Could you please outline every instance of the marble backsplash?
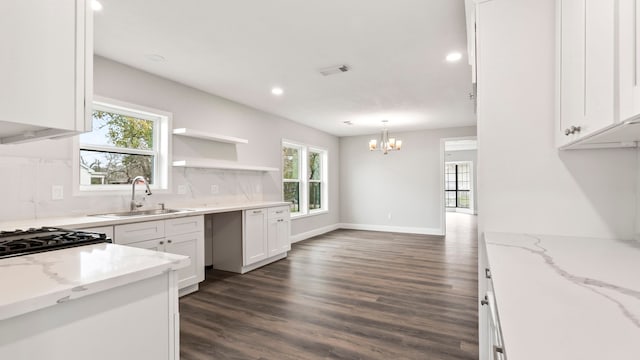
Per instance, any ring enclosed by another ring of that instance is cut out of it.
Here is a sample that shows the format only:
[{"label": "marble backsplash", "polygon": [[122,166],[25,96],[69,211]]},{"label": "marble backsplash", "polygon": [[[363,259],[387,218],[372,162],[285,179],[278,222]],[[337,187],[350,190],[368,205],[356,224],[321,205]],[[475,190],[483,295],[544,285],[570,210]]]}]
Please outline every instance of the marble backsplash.
[{"label": "marble backsplash", "polygon": [[[130,187],[122,192],[104,194],[96,193],[75,195],[72,183],[73,172],[71,160],[1,156],[0,161],[0,188],[2,192],[2,206],[0,206],[0,221],[66,216],[76,216],[104,212],[128,210],[131,196]],[[164,202],[168,207],[227,204],[260,201],[276,201],[281,199],[279,173],[268,173],[249,171],[231,171],[211,169],[183,168],[174,168],[172,172],[171,187],[168,191],[154,191],[153,195],[144,197],[144,208],[153,208]],[[52,185],[63,186],[63,200],[52,200]],[[141,187],[135,196],[139,199],[145,195]],[[218,185],[218,194],[212,194],[212,185]],[[178,186],[184,186],[185,194],[178,194]]]}]

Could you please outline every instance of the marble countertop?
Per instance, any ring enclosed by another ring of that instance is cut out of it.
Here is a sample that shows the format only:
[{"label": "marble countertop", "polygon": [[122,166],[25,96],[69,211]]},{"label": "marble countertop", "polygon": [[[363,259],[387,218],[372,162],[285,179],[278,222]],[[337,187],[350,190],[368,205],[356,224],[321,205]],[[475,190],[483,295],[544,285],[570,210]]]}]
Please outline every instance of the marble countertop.
[{"label": "marble countertop", "polygon": [[2,320],[100,292],[137,281],[157,276],[169,270],[176,270],[188,266],[190,262],[189,257],[106,243],[71,248],[3,259],[0,259],[0,283],[2,287],[0,294],[0,320]]},{"label": "marble countertop", "polygon": [[640,359],[640,242],[589,238],[497,233],[485,233],[487,252],[507,358],[521,360],[535,359],[562,360]]},{"label": "marble countertop", "polygon": [[[206,214],[245,210],[265,207],[286,206],[290,203],[278,201],[279,202],[258,202],[234,204],[211,205],[201,204],[174,207],[185,211],[175,213],[156,215],[125,217],[120,218],[99,216],[73,216],[44,218],[4,221],[0,222],[0,231],[12,231],[18,229],[38,228],[45,226],[68,228],[81,228],[105,226],[148,221],[167,219]],[[175,208],[168,204],[166,208]]]}]

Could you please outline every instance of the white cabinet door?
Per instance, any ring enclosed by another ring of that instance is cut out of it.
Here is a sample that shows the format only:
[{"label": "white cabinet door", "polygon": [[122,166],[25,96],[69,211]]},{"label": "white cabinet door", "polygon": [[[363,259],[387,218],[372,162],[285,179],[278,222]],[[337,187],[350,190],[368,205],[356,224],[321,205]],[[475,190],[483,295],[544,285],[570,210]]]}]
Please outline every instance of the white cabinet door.
[{"label": "white cabinet door", "polygon": [[616,58],[615,53],[616,34],[615,36],[616,1],[606,0],[586,0],[586,6],[586,29],[585,68],[585,119],[581,127],[580,136],[583,136],[612,124],[617,120],[614,112],[615,100],[615,91],[614,87],[616,75],[614,62]]},{"label": "white cabinet door", "polygon": [[290,236],[290,223],[291,223],[289,218],[282,218],[277,224],[277,237],[276,246],[279,253],[287,252],[291,250]]},{"label": "white cabinet door", "polygon": [[615,27],[615,2],[608,0],[561,0],[558,5],[559,27],[559,83],[559,119],[557,129],[557,145],[562,145],[610,125],[619,119],[616,115],[615,80],[617,76],[614,63],[617,58],[615,51],[616,32]]},{"label": "white cabinet door", "polygon": [[244,266],[249,265],[267,258],[268,256],[267,231],[267,223],[266,225],[267,215],[265,209],[258,209],[254,210],[244,210],[244,225],[243,244]]},{"label": "white cabinet door", "polygon": [[619,33],[619,50],[618,54],[619,70],[619,92],[620,120],[626,120],[640,114],[640,16],[640,0],[619,0],[619,25],[618,29]]},{"label": "white cabinet door", "polygon": [[166,238],[164,250],[169,253],[187,256],[190,258],[191,262],[189,266],[178,271],[179,288],[183,288],[200,282],[204,280],[204,232],[199,232],[177,235],[173,235]]},{"label": "white cabinet door", "polygon": [[[55,1],[33,0],[2,0],[0,4],[0,42],[3,54],[0,58],[0,126],[0,137],[5,141],[12,136],[24,138],[46,136],[38,130],[57,129],[57,132],[48,132],[50,136],[63,133],[90,130],[89,113],[87,109],[91,109],[92,79],[93,75],[92,64],[93,55],[92,14],[88,0],[59,0]],[[24,136],[26,131],[31,131],[30,135]],[[12,125],[2,124],[9,121]]]},{"label": "white cabinet door", "polygon": [[284,253],[290,250],[289,231],[290,233],[290,219],[281,217],[279,218],[270,218],[268,222],[268,243],[269,257]]}]

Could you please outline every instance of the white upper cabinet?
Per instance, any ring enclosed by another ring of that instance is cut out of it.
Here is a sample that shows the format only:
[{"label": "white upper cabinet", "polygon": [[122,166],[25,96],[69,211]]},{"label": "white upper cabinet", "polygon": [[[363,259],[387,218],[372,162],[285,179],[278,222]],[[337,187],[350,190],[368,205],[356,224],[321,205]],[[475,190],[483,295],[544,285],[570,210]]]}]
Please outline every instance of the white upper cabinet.
[{"label": "white upper cabinet", "polygon": [[0,58],[0,137],[0,143],[22,142],[38,138],[48,138],[68,135],[91,130],[91,104],[93,69],[93,54],[92,11],[89,0],[2,0],[0,4],[0,42],[3,54]]},{"label": "white upper cabinet", "polygon": [[640,7],[637,0],[619,0],[619,46],[618,51],[620,78],[619,77],[620,115],[621,120],[626,120],[634,117],[640,114],[640,70],[639,66],[640,58],[640,49],[639,42],[640,26],[638,26]]},{"label": "white upper cabinet", "polygon": [[617,92],[615,86],[617,78],[616,67],[617,56],[615,52],[616,36],[616,1],[608,0],[558,0],[558,63],[559,109],[557,129],[557,143],[561,146],[600,130],[615,123],[620,120],[617,114]]}]

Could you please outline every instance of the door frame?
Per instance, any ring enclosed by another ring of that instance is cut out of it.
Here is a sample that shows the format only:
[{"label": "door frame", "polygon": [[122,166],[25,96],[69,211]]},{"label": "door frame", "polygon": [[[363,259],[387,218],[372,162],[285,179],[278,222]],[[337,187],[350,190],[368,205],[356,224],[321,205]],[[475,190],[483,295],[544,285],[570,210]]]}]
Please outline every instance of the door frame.
[{"label": "door frame", "polygon": [[[473,136],[453,137],[440,139],[440,156],[439,167],[440,165],[439,174],[440,206],[440,222],[443,236],[446,235],[446,212],[444,190],[445,190],[444,181],[445,152],[445,144],[447,141],[468,140],[477,140],[477,135]],[[476,151],[478,151],[478,147],[476,147]],[[475,209],[475,203],[474,206]]]}]

